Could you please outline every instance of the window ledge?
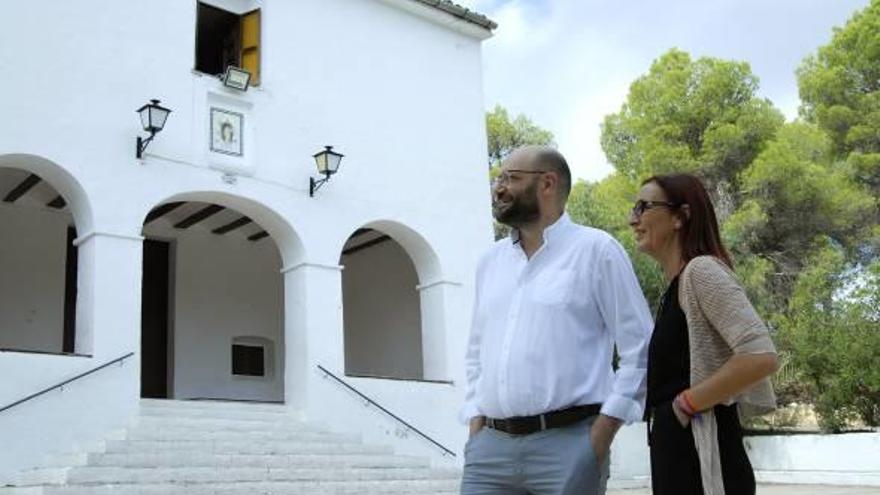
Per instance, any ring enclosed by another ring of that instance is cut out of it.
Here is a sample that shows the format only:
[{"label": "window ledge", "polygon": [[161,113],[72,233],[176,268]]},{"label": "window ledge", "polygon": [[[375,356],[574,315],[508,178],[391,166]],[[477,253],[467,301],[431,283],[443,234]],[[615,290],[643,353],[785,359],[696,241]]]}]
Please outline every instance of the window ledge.
[{"label": "window ledge", "polygon": [[191,71],[192,75],[199,78],[205,78],[215,80],[218,86],[225,89],[229,92],[235,94],[245,94],[253,91],[262,94],[264,85],[261,83],[257,85],[249,85],[247,91],[241,91],[225,87],[219,75],[212,74],[203,72],[194,68]]},{"label": "window ledge", "polygon": [[0,348],[0,352],[14,353],[29,354],[46,355],[57,356],[72,357],[85,358],[92,358],[94,355],[60,352],[34,350],[22,349],[10,348]]}]

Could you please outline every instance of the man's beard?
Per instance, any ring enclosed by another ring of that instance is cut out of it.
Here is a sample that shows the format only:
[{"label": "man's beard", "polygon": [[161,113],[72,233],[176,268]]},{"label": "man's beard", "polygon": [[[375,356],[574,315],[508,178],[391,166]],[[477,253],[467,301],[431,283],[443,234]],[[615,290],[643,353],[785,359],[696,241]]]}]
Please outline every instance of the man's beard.
[{"label": "man's beard", "polygon": [[524,225],[534,222],[540,218],[540,211],[537,199],[537,187],[536,183],[532,183],[526,189],[516,196],[512,196],[510,204],[504,205],[496,199],[493,203],[493,216],[499,222],[514,228],[518,228]]}]

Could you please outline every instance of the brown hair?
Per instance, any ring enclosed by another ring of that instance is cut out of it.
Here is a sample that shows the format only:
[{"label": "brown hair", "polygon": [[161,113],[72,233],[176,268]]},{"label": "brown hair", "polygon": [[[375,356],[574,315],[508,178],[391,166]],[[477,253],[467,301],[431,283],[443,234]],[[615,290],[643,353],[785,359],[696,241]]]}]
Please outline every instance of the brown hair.
[{"label": "brown hair", "polygon": [[655,175],[644,181],[642,185],[653,182],[659,186],[665,193],[668,201],[680,205],[689,204],[689,217],[685,216],[679,209],[679,214],[682,218],[683,227],[679,233],[682,249],[682,258],[685,263],[698,256],[705,255],[711,255],[718,258],[733,269],[733,262],[721,239],[717,220],[712,202],[701,180],[694,175],[681,173],[675,174]]}]

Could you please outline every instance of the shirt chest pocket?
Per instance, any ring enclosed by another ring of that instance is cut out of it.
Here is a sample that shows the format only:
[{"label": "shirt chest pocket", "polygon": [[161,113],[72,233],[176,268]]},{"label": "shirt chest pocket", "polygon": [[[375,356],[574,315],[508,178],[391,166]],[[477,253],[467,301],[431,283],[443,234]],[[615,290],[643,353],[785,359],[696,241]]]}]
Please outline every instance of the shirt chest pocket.
[{"label": "shirt chest pocket", "polygon": [[576,288],[576,278],[574,270],[560,269],[554,270],[546,270],[536,275],[532,282],[531,292],[531,299],[539,303],[551,305],[565,305],[573,299]]}]

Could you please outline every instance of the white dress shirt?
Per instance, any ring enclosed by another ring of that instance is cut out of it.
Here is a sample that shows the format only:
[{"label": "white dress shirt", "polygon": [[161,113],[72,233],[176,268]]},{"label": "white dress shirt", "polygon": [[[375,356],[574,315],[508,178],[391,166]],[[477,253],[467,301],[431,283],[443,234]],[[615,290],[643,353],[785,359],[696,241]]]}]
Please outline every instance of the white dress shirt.
[{"label": "white dress shirt", "polygon": [[[466,357],[467,393],[459,419],[465,423],[477,415],[498,418],[535,415],[582,404],[602,403],[602,413],[630,423],[641,419],[644,407],[648,345],[653,326],[653,320],[627,254],[615,239],[603,231],[574,224],[566,213],[557,222],[545,229],[542,246],[528,260],[515,234],[497,242],[481,259],[477,268],[473,319]],[[615,342],[620,358],[617,372],[611,367]]]}]

